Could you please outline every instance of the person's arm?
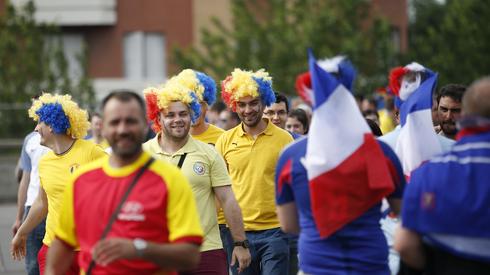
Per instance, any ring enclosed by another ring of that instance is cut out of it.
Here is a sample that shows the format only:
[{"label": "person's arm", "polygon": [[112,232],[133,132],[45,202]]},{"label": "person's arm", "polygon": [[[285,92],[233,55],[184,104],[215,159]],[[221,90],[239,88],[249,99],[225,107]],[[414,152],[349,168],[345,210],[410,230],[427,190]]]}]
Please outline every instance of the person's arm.
[{"label": "person's arm", "polygon": [[422,241],[420,235],[415,232],[401,226],[396,230],[395,237],[395,241],[394,246],[395,250],[399,252],[400,256],[404,263],[413,268],[420,270],[424,269],[426,262],[426,257]]},{"label": "person's arm", "polygon": [[13,239],[11,245],[11,253],[14,260],[21,260],[25,256],[26,250],[26,242],[27,236],[37,225],[41,223],[44,218],[46,218],[48,210],[48,204],[46,194],[40,185],[39,193],[32,206],[25,220],[20,227]]},{"label": "person's arm", "polygon": [[[214,191],[223,209],[226,221],[230,229],[234,242],[240,242],[246,239],[241,211],[241,210],[237,202],[230,185],[225,186],[214,187]],[[234,246],[232,254],[232,259],[230,265],[233,266],[235,265],[236,261],[238,261],[238,273],[242,272],[246,267],[248,267],[251,261],[251,255],[249,249],[241,246]]]},{"label": "person's arm", "polygon": [[24,214],[25,204],[27,197],[27,191],[30,179],[30,171],[27,171],[23,170],[22,175],[22,176],[18,190],[17,197],[17,212],[16,219],[13,224],[12,229],[13,237],[16,234],[22,223],[23,218]]},{"label": "person's arm", "polygon": [[139,256],[131,239],[119,238],[110,238],[98,242],[94,247],[93,256],[97,264],[104,266],[120,259],[141,259],[150,261],[157,265],[163,269],[178,270],[188,269],[197,266],[200,260],[199,246],[191,243],[171,243],[163,244],[147,241],[147,247]]},{"label": "person's arm", "polygon": [[277,209],[278,217],[280,222],[281,228],[285,233],[295,234],[299,234],[300,230],[296,205],[294,201],[286,203],[278,205],[277,204]]},{"label": "person's arm", "polygon": [[74,254],[74,248],[57,238],[52,242],[48,251],[46,262],[46,267],[45,274],[47,275],[66,274],[72,263]]},{"label": "person's arm", "polygon": [[401,198],[389,197],[388,196],[387,200],[391,211],[398,216],[400,214],[401,210],[402,199]]}]

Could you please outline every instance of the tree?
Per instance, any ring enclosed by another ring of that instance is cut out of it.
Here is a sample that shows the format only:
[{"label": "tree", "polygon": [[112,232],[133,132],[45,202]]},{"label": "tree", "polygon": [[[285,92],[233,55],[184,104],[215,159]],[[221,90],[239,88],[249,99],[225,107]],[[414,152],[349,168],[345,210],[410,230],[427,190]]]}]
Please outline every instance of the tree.
[{"label": "tree", "polygon": [[439,73],[439,86],[451,83],[469,84],[478,78],[488,74],[490,70],[490,54],[488,50],[490,46],[490,27],[487,20],[490,16],[490,2],[486,1],[466,0],[448,0],[444,2],[432,0],[414,0],[415,19],[410,25],[409,51],[405,61],[415,60]]},{"label": "tree", "polygon": [[70,93],[78,102],[87,107],[94,105],[94,99],[93,90],[90,82],[87,78],[86,69],[86,59],[83,54],[79,59],[85,72],[77,80],[77,85],[73,85],[68,73],[68,64],[63,52],[63,47],[60,37],[60,32],[58,28],[52,25],[36,23],[34,19],[35,6],[30,0],[25,6],[17,10],[12,5],[8,4],[4,15],[0,17],[0,97],[1,101],[0,110],[0,138],[22,137],[34,127],[27,115],[27,110],[31,103],[30,99],[42,91],[66,93]]},{"label": "tree", "polygon": [[226,27],[219,19],[213,18],[213,24],[218,31],[202,30],[204,51],[199,51],[194,48],[174,49],[174,60],[182,68],[191,68],[201,70],[213,76],[217,79],[222,79],[236,67],[255,70],[263,67],[273,76],[274,86],[277,91],[293,94],[295,79],[298,74],[307,71],[307,48],[312,48],[317,58],[325,58],[340,54],[347,55],[359,70],[357,90],[363,93],[370,93],[377,87],[385,85],[387,72],[395,63],[397,58],[392,46],[389,23],[380,18],[369,19],[370,1],[356,0],[351,1],[335,0],[320,1],[316,0],[270,0],[256,1],[232,0],[232,10],[233,21],[231,27]]}]

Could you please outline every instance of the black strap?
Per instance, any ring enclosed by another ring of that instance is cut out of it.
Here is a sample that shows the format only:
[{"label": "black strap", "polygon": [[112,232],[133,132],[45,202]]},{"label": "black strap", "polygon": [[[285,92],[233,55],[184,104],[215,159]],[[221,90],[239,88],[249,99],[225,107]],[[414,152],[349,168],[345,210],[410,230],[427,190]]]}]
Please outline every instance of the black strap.
[{"label": "black strap", "polygon": [[187,153],[184,153],[180,158],[178,164],[176,165],[180,168],[178,169],[181,169],[187,155]]},{"label": "black strap", "polygon": [[[153,163],[154,159],[155,158],[151,157],[150,158],[140,169],[133,179],[132,181],[126,190],[119,203],[115,210],[113,212],[100,238],[100,240],[106,239],[105,238],[110,231],[111,228],[113,224],[116,220],[119,213],[124,203],[128,197],[131,191],[147,168]],[[96,264],[93,258],[92,259],[87,270],[86,275],[90,275],[92,271]]]}]

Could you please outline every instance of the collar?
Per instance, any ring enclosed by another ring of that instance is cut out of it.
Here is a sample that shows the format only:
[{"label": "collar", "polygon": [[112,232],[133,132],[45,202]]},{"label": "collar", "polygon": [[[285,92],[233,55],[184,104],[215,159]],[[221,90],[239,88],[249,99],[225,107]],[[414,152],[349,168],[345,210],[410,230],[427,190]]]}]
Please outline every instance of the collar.
[{"label": "collar", "polygon": [[102,168],[106,174],[112,177],[125,177],[131,174],[145,164],[146,162],[150,157],[150,155],[143,150],[137,160],[130,164],[122,167],[116,168],[117,167],[112,167],[109,162],[109,156],[106,157],[102,165]]},{"label": "collar", "polygon": [[151,141],[150,148],[151,146],[152,151],[160,155],[173,156],[179,155],[183,155],[185,153],[191,153],[196,151],[197,149],[195,141],[190,134],[186,143],[179,150],[172,154],[163,151],[159,143],[159,140],[161,133],[158,133]]},{"label": "collar", "polygon": [[[259,134],[259,136],[263,134],[265,135],[272,136],[274,131],[274,127],[278,127],[271,123],[270,120],[267,118],[262,118],[263,121],[264,119],[267,123],[267,125],[264,131]],[[243,122],[241,122],[238,128],[238,135],[241,137],[247,134],[244,130],[244,126]]]},{"label": "collar", "polygon": [[460,130],[456,136],[456,140],[458,141],[465,137],[470,136],[476,135],[488,132],[490,132],[490,126],[477,126],[473,127],[466,127]]}]

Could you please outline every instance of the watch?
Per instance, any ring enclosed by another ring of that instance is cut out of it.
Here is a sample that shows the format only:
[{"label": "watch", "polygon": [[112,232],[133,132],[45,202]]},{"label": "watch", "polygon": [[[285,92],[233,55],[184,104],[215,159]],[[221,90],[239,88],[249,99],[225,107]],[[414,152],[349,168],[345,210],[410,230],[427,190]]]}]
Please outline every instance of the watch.
[{"label": "watch", "polygon": [[148,246],[146,241],[142,239],[138,238],[137,238],[133,240],[133,244],[136,250],[136,254],[138,257],[142,257],[144,252]]},{"label": "watch", "polygon": [[246,240],[242,241],[234,242],[234,247],[239,246],[240,246],[244,248],[248,249],[250,245],[249,246],[249,241],[245,239]]}]

